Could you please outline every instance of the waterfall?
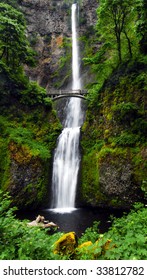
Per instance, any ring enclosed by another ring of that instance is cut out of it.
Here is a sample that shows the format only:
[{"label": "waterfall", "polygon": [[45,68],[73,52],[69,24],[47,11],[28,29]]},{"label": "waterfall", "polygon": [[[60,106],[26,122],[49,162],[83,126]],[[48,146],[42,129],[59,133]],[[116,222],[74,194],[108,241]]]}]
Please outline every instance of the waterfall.
[{"label": "waterfall", "polygon": [[[77,184],[79,167],[80,163],[79,141],[80,135],[80,127],[83,121],[83,116],[81,108],[81,98],[70,98],[66,108],[67,114],[63,130],[58,139],[57,148],[55,149],[53,165],[52,186],[53,196],[53,200],[52,207],[54,211],[59,212],[69,212],[75,208],[75,201]],[[79,52],[78,48],[77,27],[77,4],[72,4],[72,14],[71,18],[72,22],[72,89],[74,90],[81,89],[79,63]]]}]

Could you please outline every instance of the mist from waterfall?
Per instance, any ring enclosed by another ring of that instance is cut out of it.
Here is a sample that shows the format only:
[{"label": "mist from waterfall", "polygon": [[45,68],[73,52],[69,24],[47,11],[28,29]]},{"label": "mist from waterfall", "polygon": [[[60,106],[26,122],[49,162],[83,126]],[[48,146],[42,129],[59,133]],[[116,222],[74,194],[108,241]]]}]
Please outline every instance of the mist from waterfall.
[{"label": "mist from waterfall", "polygon": [[[55,212],[66,213],[64,212],[69,212],[75,209],[75,202],[77,185],[79,168],[80,162],[79,141],[80,135],[80,127],[83,122],[83,114],[81,108],[81,99],[73,97],[69,99],[66,110],[67,111],[66,118],[63,130],[58,139],[57,147],[54,154],[52,184],[53,197],[52,208]],[[77,90],[81,89],[80,77],[79,54],[78,44],[77,25],[77,21],[78,5],[73,3],[72,8],[72,13],[71,17],[72,25],[72,90]]]}]

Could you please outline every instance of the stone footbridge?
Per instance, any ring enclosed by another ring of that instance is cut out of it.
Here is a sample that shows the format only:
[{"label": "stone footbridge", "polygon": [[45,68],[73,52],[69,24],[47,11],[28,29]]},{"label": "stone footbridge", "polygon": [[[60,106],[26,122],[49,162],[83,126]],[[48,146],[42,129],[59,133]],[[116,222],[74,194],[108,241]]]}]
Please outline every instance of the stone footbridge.
[{"label": "stone footbridge", "polygon": [[85,99],[85,95],[87,94],[87,90],[79,90],[81,89],[76,90],[72,90],[68,89],[70,90],[59,90],[49,91],[47,92],[47,96],[49,96],[53,101],[57,100],[61,98],[74,97]]}]

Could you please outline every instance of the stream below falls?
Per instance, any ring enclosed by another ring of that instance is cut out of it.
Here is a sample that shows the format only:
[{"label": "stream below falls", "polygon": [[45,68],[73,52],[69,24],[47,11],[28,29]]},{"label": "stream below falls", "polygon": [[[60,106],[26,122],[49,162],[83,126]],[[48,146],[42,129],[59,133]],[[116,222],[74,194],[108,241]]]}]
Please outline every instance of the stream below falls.
[{"label": "stream below falls", "polygon": [[103,233],[107,231],[111,225],[111,220],[110,215],[112,215],[117,218],[121,217],[123,215],[124,211],[123,209],[119,209],[103,208],[91,208],[87,207],[85,208],[78,208],[75,210],[71,212],[67,213],[57,213],[48,209],[44,209],[35,211],[23,211],[23,213],[19,211],[17,214],[17,217],[22,220],[24,219],[35,220],[36,218],[39,214],[44,216],[46,220],[52,221],[52,222],[56,223],[59,227],[59,231],[67,233],[67,232],[74,231],[79,238],[86,229],[87,228],[92,226],[94,221],[100,221],[99,227],[100,233]]}]

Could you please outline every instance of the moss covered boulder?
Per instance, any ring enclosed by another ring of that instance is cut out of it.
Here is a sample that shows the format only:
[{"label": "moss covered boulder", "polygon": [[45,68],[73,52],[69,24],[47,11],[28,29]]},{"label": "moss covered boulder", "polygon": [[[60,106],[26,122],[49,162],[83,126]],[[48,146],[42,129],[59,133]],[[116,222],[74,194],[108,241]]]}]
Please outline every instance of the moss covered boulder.
[{"label": "moss covered boulder", "polygon": [[72,256],[75,252],[75,248],[77,247],[77,238],[75,232],[71,232],[64,234],[59,240],[58,239],[54,245],[55,246],[54,253],[57,254],[64,255],[68,255]]}]

